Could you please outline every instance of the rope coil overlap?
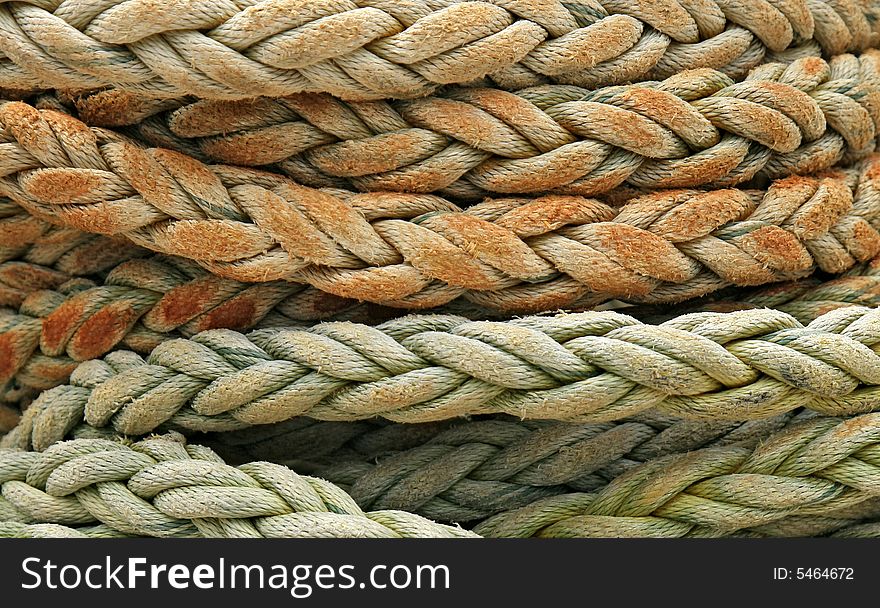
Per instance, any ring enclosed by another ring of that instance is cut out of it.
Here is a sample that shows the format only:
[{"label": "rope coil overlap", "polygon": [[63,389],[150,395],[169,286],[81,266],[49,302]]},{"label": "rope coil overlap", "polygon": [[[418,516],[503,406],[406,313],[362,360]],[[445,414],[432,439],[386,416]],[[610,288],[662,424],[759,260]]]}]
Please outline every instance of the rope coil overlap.
[{"label": "rope coil overlap", "polygon": [[880,524],[880,54],[880,3],[857,0],[315,0],[178,0],[0,0],[0,537],[331,538],[879,536]]}]

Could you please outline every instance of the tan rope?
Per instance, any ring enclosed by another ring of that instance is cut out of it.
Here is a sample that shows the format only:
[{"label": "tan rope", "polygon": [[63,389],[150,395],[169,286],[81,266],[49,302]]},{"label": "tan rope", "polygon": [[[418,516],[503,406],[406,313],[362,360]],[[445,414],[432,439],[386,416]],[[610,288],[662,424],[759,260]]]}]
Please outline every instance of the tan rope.
[{"label": "tan rope", "polygon": [[877,253],[880,240],[872,224],[880,214],[875,157],[850,170],[824,177],[780,180],[760,196],[740,191],[650,193],[636,198],[617,211],[592,199],[549,196],[530,201],[503,199],[483,203],[464,212],[447,201],[428,195],[363,194],[309,189],[273,175],[224,166],[209,167],[174,152],[140,149],[101,129],[89,129],[69,116],[12,102],[0,109],[0,117],[13,135],[0,188],[33,213],[86,230],[125,235],[147,248],[195,259],[220,276],[248,282],[284,279],[308,284],[338,296],[402,307],[435,307],[463,294],[481,307],[523,312],[569,307],[585,299],[596,303],[610,297],[655,301],[683,300],[730,284],[751,285],[801,276],[815,265],[836,273]]},{"label": "tan rope", "polygon": [[744,82],[734,83],[718,71],[702,70],[678,73],[665,81],[589,90],[571,86],[546,86],[510,93],[489,88],[451,89],[438,96],[403,102],[344,103],[328,95],[301,95],[284,98],[237,101],[196,100],[164,115],[144,120],[142,103],[113,91],[75,102],[86,118],[99,124],[138,123],[132,128],[147,142],[215,162],[271,168],[309,186],[364,190],[434,192],[475,201],[489,193],[547,192],[594,195],[624,183],[647,188],[734,185],[761,174],[772,178],[819,171],[843,159],[850,161],[874,149],[880,116],[880,53],[871,50],[859,57],[838,55],[827,64],[819,59],[799,60],[787,67],[771,63],[754,70]]},{"label": "tan rope", "polygon": [[716,67],[738,76],[759,63],[770,50],[782,58],[861,50],[878,42],[876,6],[853,0],[712,0],[708,1],[666,0],[633,3],[616,0],[466,2],[455,0],[418,0],[404,3],[342,0],[184,1],[157,10],[149,0],[112,0],[96,5],[74,1],[0,2],[0,86],[14,88],[95,88],[110,85],[164,97],[190,93],[206,98],[240,98],[287,95],[303,91],[324,91],[350,99],[421,96],[444,84],[468,82],[488,75],[496,85],[522,87],[550,80],[587,86],[661,77],[692,67]]}]

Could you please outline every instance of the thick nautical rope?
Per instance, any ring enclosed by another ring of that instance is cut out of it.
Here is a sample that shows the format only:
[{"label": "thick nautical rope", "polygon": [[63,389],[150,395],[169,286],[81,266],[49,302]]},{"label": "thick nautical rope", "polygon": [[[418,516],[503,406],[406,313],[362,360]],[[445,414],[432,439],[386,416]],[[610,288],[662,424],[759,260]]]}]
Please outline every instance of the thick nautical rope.
[{"label": "thick nautical rope", "polygon": [[[360,304],[300,285],[284,282],[246,284],[213,276],[190,261],[157,255],[149,258],[126,261],[110,270],[102,284],[79,280],[67,281],[53,290],[43,289],[26,275],[26,283],[34,292],[26,296],[16,314],[0,314],[0,384],[16,378],[18,385],[44,389],[65,383],[78,362],[99,357],[115,348],[123,347],[145,355],[165,340],[219,328],[243,330],[258,327],[293,327],[320,320],[375,322],[395,316],[393,310]],[[0,282],[9,274],[17,279],[18,261],[0,265]],[[22,265],[26,269],[40,269],[52,279],[59,273],[34,265]],[[6,273],[8,265],[16,265]]]},{"label": "thick nautical rope", "polygon": [[81,277],[102,274],[121,262],[148,253],[125,239],[99,236],[71,228],[54,226],[29,214],[18,205],[6,198],[0,198],[0,292],[0,306],[18,306],[26,294],[38,289],[56,287],[71,277]]},{"label": "thick nautical rope", "polygon": [[196,431],[224,431],[285,420],[302,415],[321,420],[355,420],[379,417],[401,422],[423,422],[484,413],[508,413],[522,418],[596,422],[619,420],[653,408],[670,415],[687,418],[742,421],[773,416],[802,407],[833,415],[849,415],[877,409],[880,391],[880,358],[871,348],[880,343],[880,310],[854,307],[832,311],[804,327],[791,316],[772,310],[688,314],[656,327],[614,312],[591,312],[549,317],[527,317],[505,322],[474,322],[451,316],[408,316],[374,327],[349,323],[324,323],[305,330],[263,329],[246,336],[225,329],[161,343],[145,362],[133,352],[117,351],[80,365],[71,376],[71,384],[44,391],[28,410],[29,418],[0,441],[0,445],[44,448],[62,439],[84,419],[94,427],[110,426],[123,435],[144,435],[165,424]]},{"label": "thick nautical rope", "polygon": [[661,416],[644,415],[622,423],[581,424],[493,419],[444,424],[438,423],[379,426],[375,424],[319,422],[299,419],[283,424],[218,434],[211,444],[227,461],[243,462],[265,460],[283,463],[297,471],[314,475],[345,488],[363,509],[391,508],[415,512],[434,520],[448,522],[476,522],[497,513],[518,508],[545,497],[577,491],[593,491],[606,485],[610,480],[646,460],[709,446],[737,446],[750,448],[784,426],[791,416],[787,414],[767,419],[748,422],[669,420]]},{"label": "thick nautical rope", "polygon": [[109,0],[96,5],[84,1],[34,0],[0,3],[0,86],[21,89],[52,88],[90,89],[110,85],[162,97],[191,94],[206,98],[249,98],[256,95],[279,96],[305,91],[322,91],[352,99],[423,96],[443,84],[462,83],[489,76],[494,85],[520,87],[550,81],[589,86],[661,77],[692,67],[717,67],[737,76],[758,64],[770,50],[781,58],[861,50],[877,43],[877,6],[853,0],[733,0],[624,2],[618,0],[461,2],[457,0],[419,0],[403,3],[342,0],[241,0],[221,2],[190,0],[156,9],[148,0]]},{"label": "thick nautical rope", "polygon": [[869,510],[876,511],[880,486],[876,481],[880,467],[880,414],[872,413],[848,419],[816,418],[781,430],[753,450],[736,447],[706,448],[690,453],[658,458],[625,472],[597,493],[563,495],[542,499],[525,507],[491,517],[473,529],[482,535],[495,537],[530,536],[561,537],[605,536],[670,537],[693,536],[722,536],[741,529],[770,525],[788,516],[826,516],[867,503]]},{"label": "thick nautical rope", "polygon": [[[755,446],[726,445],[655,458],[626,470],[593,494],[573,492],[536,500],[526,506],[497,514],[477,525],[475,531],[487,536],[723,536],[745,532],[758,535],[789,535],[832,531],[864,517],[876,517],[880,508],[876,469],[880,464],[880,414],[867,414],[848,419],[814,417],[791,423]],[[152,496],[141,496],[138,476],[143,474],[143,463],[118,458],[132,453],[117,442],[102,440],[79,440],[57,444],[44,453],[7,451],[0,457],[0,479],[5,480],[1,505],[6,520],[21,523],[32,521],[65,525],[93,524],[95,519],[113,529],[134,534],[171,535],[181,532],[150,511],[139,501],[140,511],[121,498],[131,498],[124,492],[83,492],[83,486],[94,485],[98,490],[109,481],[123,481],[134,494],[151,501],[162,515],[186,519],[227,515],[202,495],[193,496],[192,486],[227,487],[233,484],[216,481],[221,475],[214,469],[184,476],[164,469],[149,478],[161,479],[162,489],[186,486],[190,493],[175,503],[179,509],[201,509],[200,513],[170,511],[171,495],[159,504]],[[77,499],[63,504],[57,499],[74,493]],[[167,459],[152,454],[148,466]],[[4,530],[16,533],[22,526],[14,524]],[[239,467],[250,474],[254,463]],[[459,493],[452,487],[441,497]],[[181,477],[188,477],[185,484],[174,483]],[[222,464],[222,472],[237,470]],[[400,492],[413,484],[400,483]],[[174,454],[172,462],[188,456]],[[85,444],[89,448],[72,450]]]},{"label": "thick nautical rope", "polygon": [[0,468],[4,521],[57,524],[68,526],[101,523],[118,532],[139,536],[176,537],[472,537],[471,532],[438,524],[414,514],[389,510],[364,513],[346,493],[327,481],[298,475],[284,466],[259,461],[236,467],[230,466],[208,449],[168,437],[155,437],[127,446],[120,442],[103,440],[76,440],[55,445],[44,453],[0,450]]},{"label": "thick nautical rope", "polygon": [[123,235],[151,249],[196,260],[218,275],[246,282],[284,279],[307,284],[338,296],[401,307],[422,308],[440,305],[462,295],[481,307],[516,312],[534,312],[596,303],[615,297],[635,301],[679,301],[732,284],[753,285],[807,275],[815,265],[834,273],[876,255],[880,241],[873,225],[880,214],[877,156],[826,177],[778,179],[766,192],[732,190],[652,192],[633,199],[618,210],[592,199],[552,195],[525,201],[519,198],[490,200],[465,211],[433,195],[323,191],[299,186],[280,176],[227,166],[205,166],[186,156],[166,150],[138,148],[101,129],[91,129],[67,115],[10,102],[0,112],[10,136],[0,189],[38,217],[48,217],[84,230]]},{"label": "thick nautical rope", "polygon": [[715,70],[681,71],[667,80],[590,90],[569,86],[544,86],[512,93],[488,88],[453,88],[440,95],[410,101],[345,103],[327,95],[308,94],[278,99],[251,99],[237,102],[197,100],[166,114],[145,120],[129,98],[80,102],[87,117],[100,123],[120,123],[119,115],[131,114],[139,139],[226,164],[269,167],[307,185],[374,191],[438,192],[458,198],[478,199],[486,194],[544,192],[595,195],[623,183],[649,188],[735,185],[760,174],[773,178],[821,170],[844,158],[851,159],[873,150],[880,120],[880,51],[868,51],[860,57],[841,55],[827,63],[819,59],[801,59],[790,65],[768,64],[754,70],[745,81],[736,83]]}]

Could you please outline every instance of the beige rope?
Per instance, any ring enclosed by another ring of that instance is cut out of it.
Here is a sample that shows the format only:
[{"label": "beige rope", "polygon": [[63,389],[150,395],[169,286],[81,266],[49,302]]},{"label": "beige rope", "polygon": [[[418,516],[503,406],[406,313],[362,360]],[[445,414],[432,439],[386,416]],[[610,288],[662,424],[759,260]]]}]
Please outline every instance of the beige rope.
[{"label": "beige rope", "polygon": [[572,494],[544,499],[522,508],[494,516],[474,528],[481,535],[497,537],[526,536],[572,537],[597,536],[677,537],[686,536],[723,536],[740,529],[766,525],[765,530],[791,514],[811,516],[839,515],[841,510],[858,510],[858,505],[868,503],[868,514],[876,511],[878,455],[877,442],[880,435],[880,414],[869,414],[844,420],[818,418],[782,431],[753,450],[738,448],[708,448],[691,453],[655,459],[622,475],[595,494]]},{"label": "beige rope", "polygon": [[801,407],[836,415],[850,415],[875,409],[880,381],[880,361],[871,348],[880,342],[880,311],[853,307],[832,311],[805,327],[787,314],[771,310],[689,314],[657,326],[644,325],[630,317],[611,312],[591,312],[551,317],[530,317],[504,322],[469,321],[451,316],[408,316],[374,327],[344,323],[325,323],[306,330],[278,329],[257,330],[247,337],[227,330],[207,331],[189,340],[172,340],[159,345],[145,362],[132,352],[118,351],[80,365],[71,376],[71,384],[46,391],[30,407],[20,425],[0,441],[0,445],[41,450],[62,439],[84,419],[94,427],[112,426],[119,434],[140,435],[167,424],[197,431],[224,431],[281,421],[303,415],[322,420],[359,420],[377,416],[401,422],[425,422],[481,413],[507,413],[523,418],[599,422],[622,419],[655,407],[669,415],[694,419],[747,420],[777,415]]},{"label": "beige rope", "polygon": [[95,88],[111,85],[162,97],[193,94],[206,98],[247,98],[256,95],[279,96],[305,91],[325,91],[349,99],[421,96],[444,84],[468,82],[488,75],[499,86],[525,87],[550,80],[587,86],[661,77],[692,67],[716,67],[738,76],[759,63],[770,50],[783,58],[860,50],[877,43],[877,6],[853,0],[655,0],[635,3],[616,0],[463,2],[456,0],[417,0],[405,3],[343,0],[182,1],[158,10],[147,0],[111,0],[97,4],[81,1],[35,0],[0,4],[0,88]]},{"label": "beige rope", "polygon": [[638,301],[675,301],[703,294],[728,284],[751,285],[803,276],[816,265],[835,273],[877,254],[880,240],[872,224],[880,214],[876,158],[824,178],[793,178],[778,181],[762,195],[737,190],[657,192],[633,199],[618,211],[591,199],[548,195],[530,202],[514,198],[488,201],[463,213],[451,203],[430,195],[363,194],[309,189],[273,175],[224,166],[208,167],[175,152],[140,149],[101,129],[89,129],[69,116],[12,102],[0,109],[0,117],[15,136],[7,147],[0,189],[39,217],[49,217],[84,230],[125,235],[147,248],[194,259],[220,276],[246,282],[284,279],[308,284],[334,295],[395,306],[423,308],[443,304],[463,294],[480,307],[525,312],[592,304],[614,297]]},{"label": "beige rope", "polygon": [[[144,104],[114,90],[74,102],[86,119],[102,125],[130,123],[140,139],[199,158],[236,165],[268,167],[309,186],[375,191],[439,192],[452,197],[478,200],[488,193],[546,192],[594,195],[624,183],[646,188],[736,185],[759,174],[773,178],[818,171],[844,159],[848,162],[874,149],[880,106],[880,53],[870,50],[858,58],[850,55],[837,56],[827,64],[819,59],[798,60],[791,65],[768,64],[754,70],[744,82],[735,83],[719,72],[702,70],[679,73],[663,81],[591,90],[570,86],[544,86],[512,93],[482,88],[448,90],[440,95],[412,101],[345,103],[327,95],[300,95],[283,98],[236,101],[195,100],[161,116],[144,119]],[[149,111],[164,109],[153,104]]]},{"label": "beige rope", "polygon": [[[100,522],[118,533],[162,537],[467,537],[476,536],[459,528],[437,524],[416,515],[398,511],[363,512],[344,491],[324,480],[300,476],[283,466],[258,461],[234,469],[205,447],[185,444],[180,436],[149,438],[130,446],[108,440],[78,440],[58,444],[44,453],[0,451],[0,475],[3,521],[46,523],[68,526]],[[17,526],[6,527],[0,522],[0,534],[18,533]]]}]

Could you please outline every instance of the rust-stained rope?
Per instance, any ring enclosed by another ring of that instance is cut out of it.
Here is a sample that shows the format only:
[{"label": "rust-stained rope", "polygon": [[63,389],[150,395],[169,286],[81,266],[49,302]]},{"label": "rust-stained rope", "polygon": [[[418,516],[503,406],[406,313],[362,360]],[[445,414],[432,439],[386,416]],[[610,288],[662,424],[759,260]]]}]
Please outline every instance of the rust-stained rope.
[{"label": "rust-stained rope", "polygon": [[[68,281],[51,290],[33,287],[16,314],[0,314],[0,385],[15,378],[18,385],[44,389],[66,382],[77,362],[99,357],[116,347],[124,347],[146,355],[161,342],[178,336],[190,336],[204,330],[222,328],[243,330],[259,326],[296,326],[319,320],[378,321],[393,316],[391,311],[336,297],[305,286],[286,282],[246,284],[213,276],[189,261],[157,255],[150,258],[126,261],[113,268],[100,285],[80,280]],[[6,265],[13,263],[0,264],[0,279],[5,275]],[[34,266],[53,276],[49,268]]]},{"label": "rust-stained rope", "polygon": [[848,54],[831,60],[803,59],[790,65],[768,64],[754,70],[745,81],[736,83],[712,69],[682,72],[662,81],[589,90],[571,86],[544,86],[513,93],[487,88],[456,88],[439,95],[411,101],[346,103],[326,95],[307,94],[282,98],[237,101],[197,100],[165,114],[143,120],[143,104],[111,91],[75,103],[86,120],[107,125],[138,122],[132,129],[151,144],[223,163],[271,168],[307,185],[359,190],[437,192],[454,197],[476,199],[489,193],[547,192],[593,195],[625,183],[648,188],[734,185],[760,174],[773,178],[825,169],[843,158],[851,160],[873,149],[880,115],[880,53],[870,50],[858,58]]},{"label": "rust-stained rope", "polygon": [[173,151],[140,148],[100,129],[91,129],[67,115],[10,102],[0,112],[10,137],[0,189],[34,213],[85,230],[124,235],[147,248],[194,259],[219,275],[242,281],[288,280],[308,284],[334,295],[401,307],[434,307],[462,295],[482,307],[524,312],[569,307],[585,298],[595,303],[613,297],[642,301],[678,301],[730,284],[751,285],[793,278],[810,272],[815,265],[834,273],[875,255],[880,240],[874,227],[880,208],[876,157],[824,177],[780,180],[763,193],[736,190],[655,192],[630,200],[620,209],[580,197],[548,196],[529,201],[515,198],[487,201],[464,212],[447,201],[430,195],[321,191],[297,185],[277,175],[224,166],[207,166]]}]

